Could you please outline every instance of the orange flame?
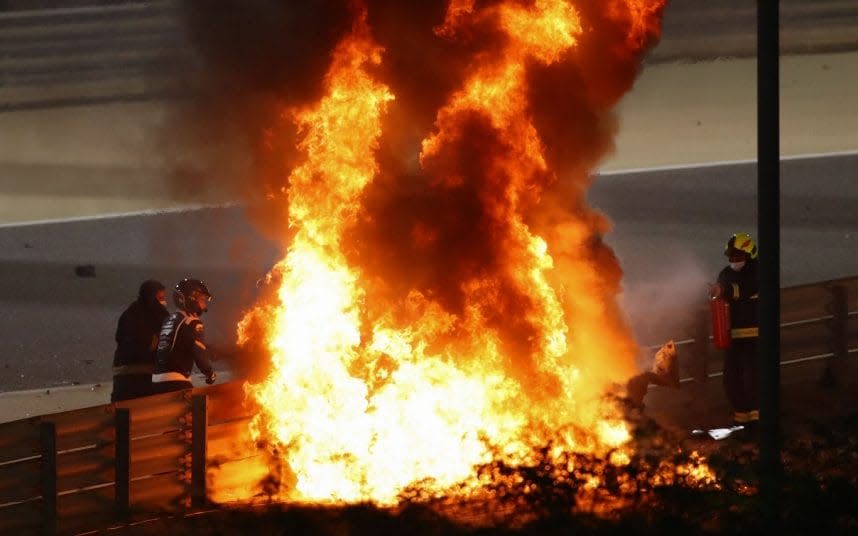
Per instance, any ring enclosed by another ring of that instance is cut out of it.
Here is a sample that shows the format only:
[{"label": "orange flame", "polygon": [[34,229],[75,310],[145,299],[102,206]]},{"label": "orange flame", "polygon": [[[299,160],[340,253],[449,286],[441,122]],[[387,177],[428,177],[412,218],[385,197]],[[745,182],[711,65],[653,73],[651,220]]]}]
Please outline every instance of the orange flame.
[{"label": "orange flame", "polygon": [[[269,273],[268,282],[279,285],[276,299],[249,312],[238,326],[240,344],[261,326],[272,367],[266,381],[246,387],[264,409],[253,422],[254,433],[277,445],[295,479],[284,495],[300,501],[371,501],[390,505],[410,485],[440,494],[463,482],[478,487],[473,468],[499,454],[513,463],[526,460],[532,447],[550,439],[565,448],[608,453],[617,465],[628,459],[622,448],[630,436],[617,411],[599,397],[612,380],[623,380],[634,371],[635,345],[616,308],[613,287],[601,272],[610,258],[593,259],[595,215],[581,217],[543,202],[558,178],[547,162],[544,143],[532,118],[529,78],[533,66],[547,67],[569,60],[583,31],[579,13],[567,0],[496,3],[479,9],[473,0],[452,0],[436,36],[453,40],[464,27],[491,27],[500,44],[476,52],[467,77],[437,112],[434,131],[421,142],[420,163],[431,187],[443,192],[470,189],[476,172],[481,217],[476,225],[496,256],[489,267],[469,260],[470,272],[457,282],[462,307],[452,307],[429,289],[415,287],[395,298],[382,298],[361,267],[350,262],[348,250],[362,247],[349,239],[348,231],[373,216],[362,207],[364,193],[380,170],[375,157],[383,132],[383,119],[394,98],[390,88],[377,79],[383,51],[370,34],[365,9],[334,52],[320,101],[290,114],[301,136],[302,163],[293,169],[282,192],[289,200],[289,226],[294,235],[285,258]],[[430,252],[447,237],[436,221],[418,219],[404,224],[415,248]],[[621,13],[647,19],[630,24],[629,37],[639,49],[653,11],[638,0]],[[486,136],[480,169],[474,173],[465,149],[480,136]],[[540,211],[550,212],[549,224],[533,216]],[[459,214],[433,215],[458,222]]]}]

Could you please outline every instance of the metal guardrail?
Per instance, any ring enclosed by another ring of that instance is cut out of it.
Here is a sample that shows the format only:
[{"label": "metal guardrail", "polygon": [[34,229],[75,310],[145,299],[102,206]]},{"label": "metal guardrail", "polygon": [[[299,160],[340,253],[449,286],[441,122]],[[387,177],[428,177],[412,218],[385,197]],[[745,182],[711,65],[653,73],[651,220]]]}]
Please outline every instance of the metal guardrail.
[{"label": "metal guardrail", "polygon": [[[795,364],[832,358],[841,359],[858,352],[858,277],[853,277],[781,289],[781,334],[782,342],[781,365],[786,366]],[[696,382],[705,383],[707,379],[721,376],[722,352],[715,350],[712,344],[710,314],[706,303],[702,303],[689,320],[686,329],[674,334],[674,340],[680,360],[680,383]],[[660,343],[646,346],[651,350],[659,349]],[[832,374],[828,366],[825,375]]]},{"label": "metal guardrail", "polygon": [[0,425],[0,533],[66,533],[108,526],[112,523],[127,522],[154,512],[177,512],[209,505],[209,484],[230,476],[229,463],[245,461],[262,453],[253,444],[237,445],[247,434],[252,408],[243,403],[243,390],[239,381],[208,388],[200,388],[17,421]]}]

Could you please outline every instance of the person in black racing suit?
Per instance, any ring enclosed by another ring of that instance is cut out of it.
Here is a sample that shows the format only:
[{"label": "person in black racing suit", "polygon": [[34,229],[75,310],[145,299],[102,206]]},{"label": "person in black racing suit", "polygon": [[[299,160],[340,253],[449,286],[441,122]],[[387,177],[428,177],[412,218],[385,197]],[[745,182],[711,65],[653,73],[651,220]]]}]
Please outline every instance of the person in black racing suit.
[{"label": "person in black racing suit", "polygon": [[157,394],[184,389],[193,387],[190,378],[194,363],[205,376],[207,385],[214,383],[216,376],[209,359],[204,341],[204,326],[199,317],[207,310],[207,304],[212,298],[207,286],[199,279],[185,278],[174,287],[173,297],[177,310],[164,321],[161,328],[154,372],[152,376],[153,393]]},{"label": "person in black racing suit", "polygon": [[118,320],[115,338],[117,345],[113,360],[113,387],[111,395],[111,402],[121,401],[150,395],[152,388],[151,380],[161,325],[169,313],[166,308],[166,294],[164,285],[152,278],[143,282],[139,287],[138,298],[125,309]]}]

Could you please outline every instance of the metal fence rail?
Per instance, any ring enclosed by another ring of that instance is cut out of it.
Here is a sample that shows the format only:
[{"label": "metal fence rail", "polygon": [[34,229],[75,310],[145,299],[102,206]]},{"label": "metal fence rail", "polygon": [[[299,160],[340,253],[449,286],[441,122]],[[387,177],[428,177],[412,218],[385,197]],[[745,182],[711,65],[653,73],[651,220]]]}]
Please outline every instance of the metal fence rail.
[{"label": "metal fence rail", "polygon": [[211,485],[219,486],[221,467],[233,462],[259,457],[261,453],[249,440],[247,432],[253,409],[251,403],[245,403],[241,383],[234,382],[208,388],[199,388],[16,421],[0,426],[0,533],[66,533],[107,526],[153,512],[177,512],[207,504]]},{"label": "metal fence rail", "polygon": [[[828,379],[834,379],[835,370],[843,367],[846,357],[858,351],[858,276],[781,289],[781,351],[780,360],[782,366],[817,360],[825,360],[825,373]],[[711,329],[708,305],[702,300],[694,314],[690,315],[684,329],[674,334],[679,356],[681,383],[694,381],[704,384],[709,378],[720,376],[723,362],[723,354],[711,344]]]}]

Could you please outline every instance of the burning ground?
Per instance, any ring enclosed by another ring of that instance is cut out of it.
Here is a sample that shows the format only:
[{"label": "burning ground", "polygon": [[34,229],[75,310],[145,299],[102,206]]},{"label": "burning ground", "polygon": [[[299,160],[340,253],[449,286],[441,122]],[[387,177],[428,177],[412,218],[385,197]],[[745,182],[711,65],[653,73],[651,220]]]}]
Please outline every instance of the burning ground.
[{"label": "burning ground", "polygon": [[[755,464],[759,456],[754,441],[744,438],[694,445],[705,449],[720,485],[714,486],[689,485],[689,475],[670,470],[654,485],[652,465],[679,467],[680,449],[687,449],[689,440],[679,440],[647,418],[632,418],[634,441],[640,448],[631,464],[610,469],[603,460],[583,454],[568,454],[579,463],[579,471],[559,480],[555,465],[535,463],[512,468],[495,463],[481,469],[514,476],[515,484],[496,483],[490,490],[494,498],[449,499],[426,501],[413,496],[391,509],[365,503],[350,505],[305,505],[267,504],[220,508],[181,517],[163,517],[129,527],[114,527],[118,533],[150,534],[296,534],[571,534],[638,534],[671,533],[682,530],[693,534],[806,533],[852,534],[858,526],[854,505],[858,497],[858,459],[855,448],[858,443],[854,397],[841,388],[826,394],[815,386],[796,397],[803,401],[784,423],[785,437],[782,452],[784,475],[778,506],[780,526],[765,514]],[[598,490],[588,489],[586,474],[601,467],[606,484]],[[822,407],[824,403],[848,400],[854,404],[833,414]],[[598,494],[598,504],[615,508],[610,513],[602,512],[592,500]]]},{"label": "burning ground", "polygon": [[696,487],[714,483],[702,459],[683,451],[651,460],[632,441],[633,426],[611,392],[635,373],[639,350],[617,304],[622,270],[601,237],[611,229],[607,218],[585,204],[590,171],[611,149],[618,123],[611,109],[634,82],[643,56],[658,38],[663,0],[543,0],[495,1],[453,0],[449,3],[307,2],[300,7],[278,2],[218,2],[208,11],[187,7],[188,21],[207,68],[198,82],[214,89],[176,114],[171,132],[189,134],[172,161],[178,183],[185,187],[204,176],[252,204],[258,224],[283,244],[284,256],[265,277],[259,301],[238,324],[238,341],[250,354],[267,357],[245,386],[249,401],[259,409],[246,438],[267,448],[270,465],[226,492],[214,484],[216,498],[241,501],[261,494],[278,501],[333,504],[368,503],[392,507],[413,496],[422,502],[496,494],[498,486],[520,486],[533,467],[541,482],[599,495],[599,490],[673,485],[671,474]]}]

